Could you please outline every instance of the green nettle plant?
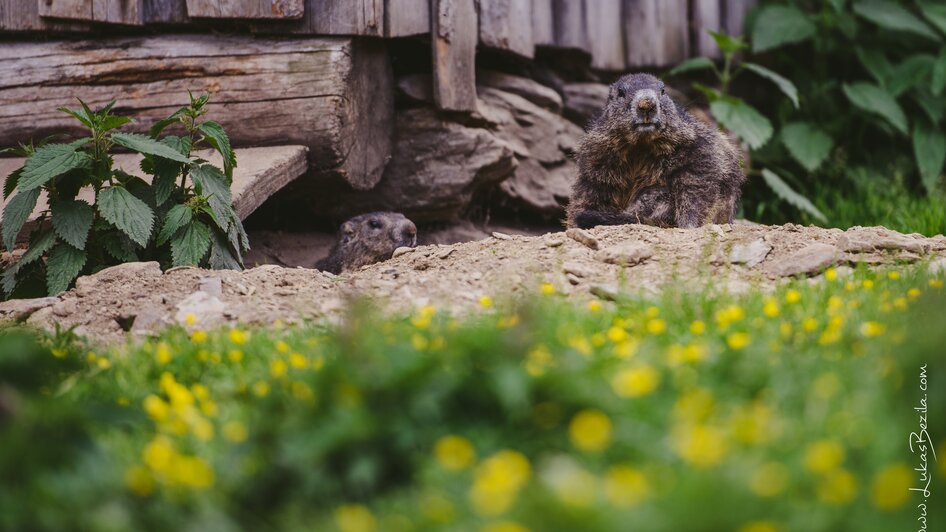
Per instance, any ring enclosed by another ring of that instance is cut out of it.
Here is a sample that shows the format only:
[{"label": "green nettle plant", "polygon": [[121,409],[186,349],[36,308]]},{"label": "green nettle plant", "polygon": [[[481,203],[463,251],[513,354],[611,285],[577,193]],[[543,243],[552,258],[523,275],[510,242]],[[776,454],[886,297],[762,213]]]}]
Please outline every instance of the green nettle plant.
[{"label": "green nettle plant", "polygon": [[[67,289],[81,273],[92,273],[118,263],[141,260],[157,260],[165,267],[195,265],[217,269],[242,269],[242,256],[248,249],[248,238],[233,208],[230,187],[236,158],[224,129],[215,121],[201,121],[210,95],[190,96],[190,103],[153,125],[148,135],[112,131],[134,120],[112,114],[114,102],[94,111],[80,100],[81,109],[60,108],[87,127],[90,135],[69,143],[42,143],[38,146],[22,145],[13,152],[28,157],[24,165],[5,178],[4,197],[12,196],[2,213],[2,241],[7,250],[13,250],[18,236],[39,201],[41,193],[45,191],[48,205],[33,225],[27,250],[3,271],[2,288],[7,297],[45,278],[46,291],[52,295]],[[119,147],[142,154],[141,171],[151,177],[150,182],[114,167],[112,150]],[[223,157],[223,170],[194,155],[195,149],[212,148]],[[175,125],[184,131],[179,135],[164,135],[164,130]]]},{"label": "green nettle plant", "polygon": [[[678,65],[669,72],[671,76],[690,71],[711,70],[718,80],[718,88],[695,82],[693,86],[707,98],[712,114],[720,124],[741,139],[754,154],[773,138],[775,131],[771,121],[746,101],[731,94],[730,89],[734,80],[742,73],[748,71],[764,78],[773,83],[790,101],[794,108],[800,107],[797,88],[791,81],[770,69],[755,63],[740,60],[737,55],[750,47],[743,38],[731,36],[723,32],[709,32],[714,39],[723,54],[723,64],[721,70],[711,59],[704,57],[692,58]],[[762,168],[759,172],[765,182],[777,196],[822,222],[828,221],[822,212],[808,199],[794,190],[775,172],[768,168]],[[807,145],[806,138],[819,133],[805,128],[803,124],[789,124],[781,130],[782,140],[797,141]],[[804,164],[811,164],[810,159],[816,155],[803,150]],[[822,160],[831,148],[829,139],[828,146],[821,146],[824,152],[817,154]]]}]

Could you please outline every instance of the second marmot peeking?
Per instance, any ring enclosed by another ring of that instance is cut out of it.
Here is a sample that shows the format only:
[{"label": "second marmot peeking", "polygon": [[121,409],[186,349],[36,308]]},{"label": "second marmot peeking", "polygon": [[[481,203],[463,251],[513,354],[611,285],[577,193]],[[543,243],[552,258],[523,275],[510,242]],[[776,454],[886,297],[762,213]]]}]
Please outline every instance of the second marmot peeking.
[{"label": "second marmot peeking", "polygon": [[631,74],[623,77],[611,86],[609,99],[600,116],[591,123],[576,152],[579,171],[567,211],[569,227],[589,228],[594,226],[640,223],[658,226],[692,228],[708,223],[731,223],[740,197],[740,189],[746,178],[740,167],[737,151],[721,132],[697,120],[665,94],[663,82],[648,74]]},{"label": "second marmot peeking", "polygon": [[416,247],[417,228],[413,222],[400,213],[390,212],[372,212],[353,217],[342,224],[338,232],[336,242],[329,256],[315,263],[315,268],[337,274],[391,258],[394,251],[399,247]]}]

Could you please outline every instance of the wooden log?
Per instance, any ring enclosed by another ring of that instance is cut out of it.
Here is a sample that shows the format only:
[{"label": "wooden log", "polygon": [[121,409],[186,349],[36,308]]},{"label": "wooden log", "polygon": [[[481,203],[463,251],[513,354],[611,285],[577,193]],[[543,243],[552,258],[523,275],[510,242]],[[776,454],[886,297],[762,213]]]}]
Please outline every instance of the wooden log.
[{"label": "wooden log", "polygon": [[723,4],[723,17],[722,24],[728,34],[736,36],[743,35],[745,17],[748,11],[757,4],[757,0],[722,0]]},{"label": "wooden log", "polygon": [[693,47],[694,45],[693,56],[703,56],[718,59],[722,57],[721,51],[710,34],[709,31],[718,32],[722,27],[722,11],[721,0],[702,0],[692,4],[693,8],[692,14],[694,37]]},{"label": "wooden log", "polygon": [[662,67],[671,65],[681,61],[689,55],[689,32],[687,6],[687,0],[624,0],[624,15],[628,65],[632,67]]},{"label": "wooden log", "polygon": [[564,48],[572,48],[590,52],[590,46],[587,32],[586,13],[586,0],[553,0],[553,20],[555,45]]},{"label": "wooden log", "polygon": [[591,56],[591,66],[598,69],[616,71],[622,70],[626,67],[625,46],[623,36],[624,30],[622,18],[622,0],[590,0],[585,3],[587,30]]},{"label": "wooden log", "polygon": [[37,0],[39,7],[39,15],[43,17],[84,20],[93,22],[129,25],[143,25],[145,11],[142,0]]},{"label": "wooden log", "polygon": [[553,0],[532,0],[532,23],[533,41],[536,46],[553,46],[555,42],[554,17]]},{"label": "wooden log", "polygon": [[187,102],[187,91],[212,93],[208,117],[222,123],[237,146],[259,146],[293,143],[309,147],[310,166],[317,171],[338,174],[354,188],[367,189],[376,184],[390,155],[393,114],[393,79],[383,42],[362,42],[346,38],[318,38],[289,40],[201,35],[167,35],[150,38],[103,39],[79,42],[11,43],[0,48],[0,148],[61,131],[78,137],[83,131],[74,119],[55,110],[58,106],[75,106],[76,96],[97,107],[117,98],[119,112],[139,120],[131,129],[143,131]]},{"label": "wooden log", "polygon": [[476,109],[476,100],[475,59],[478,36],[477,12],[473,0],[432,0],[434,11],[432,18],[433,84],[434,101],[439,110],[471,112]]},{"label": "wooden log", "polygon": [[80,32],[89,30],[89,24],[78,22],[66,22],[40,18],[39,5],[45,0],[0,0],[0,33],[13,32],[47,31],[64,32]]},{"label": "wooden log", "polygon": [[417,35],[429,33],[431,28],[430,13],[430,0],[386,0],[384,11],[385,22],[384,31],[385,37],[400,37]]},{"label": "wooden log", "polygon": [[185,0],[149,0],[144,3],[145,9],[145,24],[184,24],[189,22],[187,10],[187,5]]},{"label": "wooden log", "polygon": [[205,18],[269,19],[300,19],[304,13],[304,0],[187,0],[187,12],[190,17]]},{"label": "wooden log", "polygon": [[384,36],[384,0],[304,0],[305,4],[303,16],[299,19],[291,22],[282,22],[264,23],[253,25],[252,30],[260,33],[320,35]]},{"label": "wooden log", "polygon": [[532,14],[532,0],[479,0],[478,5],[479,40],[481,45],[511,52],[531,59],[534,55],[534,47],[531,18]]}]

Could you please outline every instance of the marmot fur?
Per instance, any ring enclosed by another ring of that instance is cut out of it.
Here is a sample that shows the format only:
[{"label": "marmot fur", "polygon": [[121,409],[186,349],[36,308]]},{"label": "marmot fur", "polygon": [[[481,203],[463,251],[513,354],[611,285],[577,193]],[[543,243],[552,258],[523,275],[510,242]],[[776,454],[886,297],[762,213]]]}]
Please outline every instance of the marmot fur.
[{"label": "marmot fur", "polygon": [[329,256],[317,262],[315,268],[337,274],[355,269],[361,266],[390,259],[395,249],[399,247],[416,247],[416,225],[402,214],[393,212],[372,212],[353,217],[342,224],[338,232],[336,242]]},{"label": "marmot fur", "polygon": [[568,207],[567,226],[585,228],[601,225],[641,223],[659,226],[691,228],[708,223],[730,223],[737,207],[745,176],[740,167],[737,151],[721,132],[697,120],[665,94],[664,83],[649,74],[631,74],[623,77],[611,86],[609,98],[599,117],[592,121],[576,152],[579,172]]}]

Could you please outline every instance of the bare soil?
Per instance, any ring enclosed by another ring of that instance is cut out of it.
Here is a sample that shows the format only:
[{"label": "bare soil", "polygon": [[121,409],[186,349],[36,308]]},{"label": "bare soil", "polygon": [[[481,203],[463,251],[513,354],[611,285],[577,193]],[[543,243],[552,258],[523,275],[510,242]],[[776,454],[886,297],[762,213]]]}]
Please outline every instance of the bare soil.
[{"label": "bare soil", "polygon": [[582,234],[551,233],[539,236],[521,236],[498,233],[481,240],[451,245],[426,244],[388,260],[339,277],[308,268],[265,265],[238,272],[180,268],[161,272],[156,263],[134,263],[117,266],[78,280],[75,288],[51,299],[10,301],[0,304],[0,319],[19,320],[50,329],[57,323],[102,341],[121,341],[129,330],[133,336],[150,334],[168,324],[179,323],[191,328],[209,328],[231,324],[268,324],[276,321],[297,322],[338,316],[351,298],[365,295],[391,311],[405,311],[427,303],[451,312],[475,310],[481,297],[488,294],[498,303],[537,293],[543,282],[555,285],[557,296],[582,301],[597,298],[609,299],[622,292],[655,292],[670,284],[699,290],[709,284],[721,290],[742,291],[752,286],[771,287],[794,276],[817,277],[829,265],[842,269],[861,262],[874,266],[930,259],[938,268],[946,268],[946,236],[903,235],[883,228],[853,228],[847,231],[793,225],[775,226],[737,224],[711,225],[696,229],[664,229],[639,225],[597,228]]}]

